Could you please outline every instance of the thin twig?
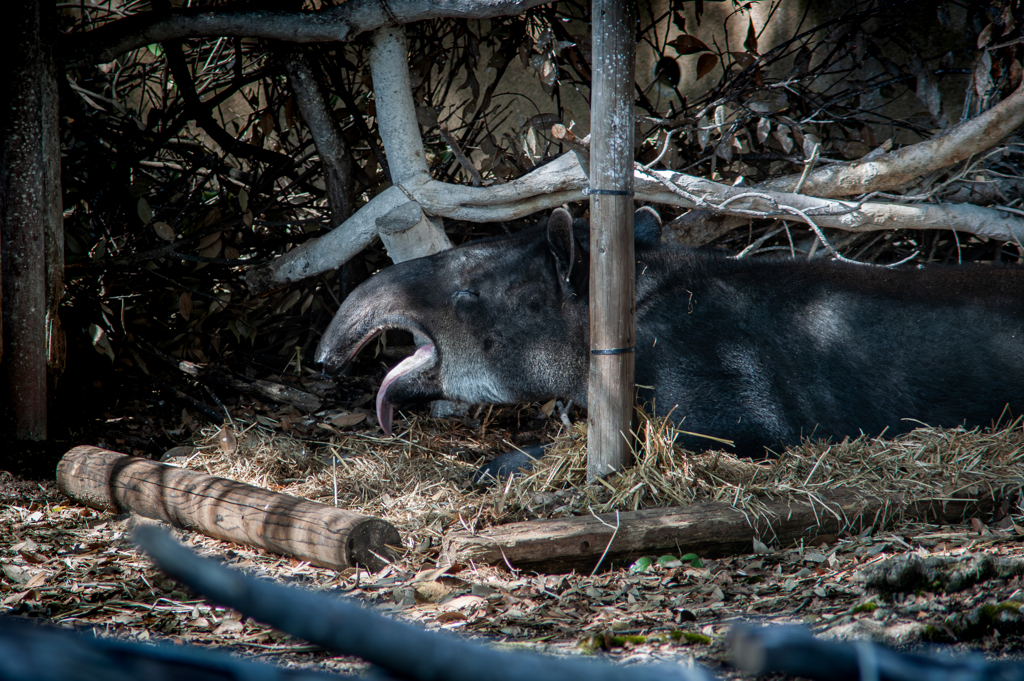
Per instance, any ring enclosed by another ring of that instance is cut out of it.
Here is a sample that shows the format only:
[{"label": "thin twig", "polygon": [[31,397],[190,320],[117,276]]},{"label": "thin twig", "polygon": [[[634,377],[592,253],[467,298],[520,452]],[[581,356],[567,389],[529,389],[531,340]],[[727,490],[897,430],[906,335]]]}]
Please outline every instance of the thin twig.
[{"label": "thin twig", "polygon": [[451,149],[456,158],[465,170],[470,174],[472,181],[473,187],[479,187],[483,185],[483,178],[472,162],[465,154],[456,138],[450,132],[446,123],[440,123],[439,128],[441,134]]},{"label": "thin twig", "polygon": [[800,194],[807,177],[815,165],[819,155],[820,147],[820,143],[815,143],[810,156],[806,162],[801,176],[793,193]]},{"label": "thin twig", "polygon": [[620,524],[619,511],[615,510],[616,518],[616,522],[614,526],[608,523],[596,515],[592,508],[591,511],[592,516],[605,526],[613,529],[613,533],[609,539],[604,551],[590,574],[590,578],[595,575],[606,556],[617,534]]}]

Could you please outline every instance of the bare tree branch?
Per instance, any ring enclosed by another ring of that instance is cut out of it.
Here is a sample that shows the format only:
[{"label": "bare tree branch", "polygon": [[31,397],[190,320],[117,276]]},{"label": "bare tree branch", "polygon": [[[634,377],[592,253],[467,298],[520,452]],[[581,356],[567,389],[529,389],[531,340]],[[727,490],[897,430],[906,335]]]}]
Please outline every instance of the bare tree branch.
[{"label": "bare tree branch", "polygon": [[260,161],[273,168],[285,166],[292,162],[289,156],[236,139],[216,122],[209,107],[204,105],[197,92],[193,78],[185,59],[180,42],[169,41],[165,50],[170,68],[178,88],[197,124],[226,152],[242,158]]},{"label": "bare tree branch", "polygon": [[668,681],[711,681],[711,676],[704,667],[661,664],[634,666],[601,663],[576,656],[544,656],[534,653],[498,650],[446,633],[430,631],[361,606],[354,600],[284,586],[227,568],[211,559],[197,556],[156,527],[139,525],[132,537],[166,572],[217,603],[238,609],[248,616],[333,651],[348,655],[355,655],[397,677],[417,681],[474,681],[485,678],[495,681],[558,681],[575,678],[593,681],[637,681],[654,677]]},{"label": "bare tree branch", "polygon": [[944,203],[932,204],[905,204],[881,202],[858,203],[797,194],[729,186],[669,171],[657,171],[637,180],[636,195],[650,201],[688,207],[696,205],[691,199],[665,188],[664,180],[668,180],[688,194],[705,202],[696,207],[749,218],[786,217],[793,215],[772,206],[787,206],[807,213],[817,226],[860,232],[884,229],[949,229],[1007,241],[1024,242],[1024,220],[1008,212],[969,204]]},{"label": "bare tree branch", "polygon": [[[911,181],[932,171],[961,161],[992,146],[1024,124],[1024,83],[1014,93],[988,110],[952,128],[942,136],[887,153],[876,159],[821,167],[808,174],[801,189],[804,193],[821,197],[832,197],[856,195],[877,191],[886,191],[904,187]],[[800,175],[792,175],[761,182],[759,189],[783,192],[793,192],[800,179]]]},{"label": "bare tree branch", "polygon": [[124,53],[151,44],[175,39],[231,36],[274,39],[299,43],[345,41],[361,33],[386,25],[396,25],[433,18],[485,18],[517,14],[550,0],[370,0],[350,0],[341,5],[317,11],[227,10],[211,11],[204,8],[183,8],[168,12],[157,11],[141,13],[111,22],[91,31],[67,35],[62,46],[64,65],[70,67],[109,62]]},{"label": "bare tree branch", "polygon": [[339,224],[351,216],[354,209],[352,196],[353,188],[351,158],[341,130],[326,102],[308,58],[301,47],[290,46],[281,51],[283,64],[302,117],[309,130],[324,169],[324,178],[332,219]]},{"label": "bare tree branch", "polygon": [[[426,181],[430,177],[413,99],[408,63],[408,50],[404,26],[380,28],[374,33],[370,61],[377,111],[388,113],[378,117],[378,126],[394,185],[401,189],[404,185]],[[428,255],[452,247],[440,218],[421,213],[421,219],[411,226],[397,232],[377,230],[391,258],[395,263]]]},{"label": "bare tree branch", "polygon": [[[468,187],[436,181],[428,175],[410,87],[404,29],[380,28],[375,35],[371,59],[377,110],[389,112],[378,120],[394,183],[329,234],[293,250],[268,264],[248,271],[247,283],[258,294],[339,267],[380,235],[395,262],[426,255],[451,246],[436,218],[444,217],[475,222],[507,221],[583,198],[589,182],[576,154],[568,154],[512,182],[488,187]],[[1011,213],[965,204],[901,204],[877,202],[847,203],[829,198],[898,187],[931,170],[960,161],[995,144],[1024,122],[1024,85],[1004,101],[938,139],[912,145],[878,159],[847,165],[834,165],[752,189],[725,185],[670,171],[655,171],[643,166],[636,166],[636,197],[640,199],[746,218],[784,217],[808,224],[835,258],[843,259],[825,240],[821,227],[857,231],[900,228],[949,229],[1020,243],[1024,241],[1024,221]],[[400,206],[404,209],[382,223],[401,230],[380,229],[378,221]],[[407,215],[423,216],[412,228],[405,228]],[[404,210],[407,201],[416,201],[423,212]],[[557,127],[552,134],[566,142],[566,135]]]},{"label": "bare tree branch", "polygon": [[[338,267],[371,242],[376,232],[376,220],[411,197],[429,214],[453,219],[481,222],[513,220],[572,201],[584,200],[588,182],[575,154],[567,153],[533,172],[505,184],[481,188],[449,184],[419,176],[402,187],[393,186],[362,207],[347,223],[315,241],[309,242],[266,265],[249,271],[246,282],[258,294]],[[670,171],[649,171],[636,173],[636,199],[756,218],[785,217],[803,222],[807,216],[815,226],[860,231],[900,228],[917,229],[949,229],[1009,241],[1024,242],[1024,220],[1007,212],[966,204],[902,204],[879,202],[853,203],[798,194],[754,190],[748,187],[734,187]]]}]

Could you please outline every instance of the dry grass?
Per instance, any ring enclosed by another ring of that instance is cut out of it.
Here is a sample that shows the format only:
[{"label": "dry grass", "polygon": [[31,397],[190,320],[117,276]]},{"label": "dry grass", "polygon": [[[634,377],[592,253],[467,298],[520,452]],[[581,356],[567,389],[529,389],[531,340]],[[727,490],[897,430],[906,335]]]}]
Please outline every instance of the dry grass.
[{"label": "dry grass", "polygon": [[675,444],[676,432],[668,420],[643,417],[639,439],[642,444],[635,466],[594,484],[586,484],[586,428],[582,422],[555,438],[552,448],[531,473],[486,490],[472,485],[470,479],[478,464],[460,457],[467,451],[493,451],[506,440],[499,431],[477,440],[466,428],[453,428],[449,422],[415,417],[405,420],[406,429],[395,438],[385,438],[374,432],[334,432],[322,442],[303,441],[257,426],[235,435],[234,449],[215,428],[203,431],[197,454],[189,461],[189,467],[382,518],[397,526],[411,549],[429,538],[437,545],[446,529],[474,529],[517,520],[674,506],[707,501],[726,502],[760,518],[764,499],[795,499],[819,504],[838,489],[892,499],[875,523],[876,530],[899,522],[908,504],[990,493],[998,498],[1024,486],[1024,425],[1020,419],[998,430],[923,429],[889,440],[863,438],[832,444],[806,442],[767,462],[757,462],[720,452],[693,454]]}]

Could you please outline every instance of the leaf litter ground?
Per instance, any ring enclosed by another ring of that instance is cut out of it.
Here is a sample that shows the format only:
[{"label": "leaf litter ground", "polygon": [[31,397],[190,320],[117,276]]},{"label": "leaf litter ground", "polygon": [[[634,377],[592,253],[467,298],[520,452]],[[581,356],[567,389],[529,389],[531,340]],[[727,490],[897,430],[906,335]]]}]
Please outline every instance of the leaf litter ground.
[{"label": "leaf litter ground", "polygon": [[[827,638],[867,638],[902,647],[947,643],[999,657],[1020,655],[1024,630],[1024,519],[1019,501],[1024,469],[1024,431],[1019,421],[993,432],[925,429],[891,440],[860,440],[829,445],[807,443],[763,464],[720,453],[690,454],[675,446],[673,429],[664,421],[643,419],[639,437],[644,446],[636,466],[597,485],[585,483],[585,427],[560,417],[555,405],[479,410],[460,419],[434,419],[408,413],[392,438],[383,437],[370,414],[357,408],[309,417],[247,401],[235,408],[231,425],[194,429],[194,445],[167,451],[167,462],[383,518],[396,526],[404,539],[400,558],[376,574],[355,568],[338,572],[189,533],[178,535],[193,551],[221,557],[235,567],[276,580],[360,599],[397,617],[483,639],[559,653],[602,653],[627,662],[660,659],[696,660],[724,673],[725,637],[735,622],[802,623]],[[51,483],[16,479],[5,473],[0,474],[0,612],[140,641],[166,639],[200,645],[230,646],[243,654],[278,663],[344,671],[360,668],[358,661],[333,656],[203,600],[159,573],[128,539],[134,519],[71,505]],[[450,530],[477,530],[506,522],[721,501],[743,509],[751,519],[752,553],[692,556],[683,546],[673,555],[637,556],[629,562],[602,565],[596,573],[542,574],[474,564],[439,564],[441,539]],[[822,500],[837,488],[892,500],[867,523],[845,522],[846,531],[780,547],[758,528],[765,499]],[[521,443],[522,437],[554,439],[553,452],[531,474],[486,490],[469,482],[481,458]],[[995,510],[943,526],[924,524],[904,512],[915,503],[987,495],[998,502]],[[131,449],[115,439],[106,447]]]}]

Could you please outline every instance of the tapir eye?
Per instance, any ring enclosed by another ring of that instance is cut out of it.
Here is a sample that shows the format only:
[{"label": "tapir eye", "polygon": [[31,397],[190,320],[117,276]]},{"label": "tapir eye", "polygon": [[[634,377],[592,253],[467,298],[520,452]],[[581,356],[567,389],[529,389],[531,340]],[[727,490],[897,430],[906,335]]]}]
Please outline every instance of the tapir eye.
[{"label": "tapir eye", "polygon": [[456,292],[453,297],[456,299],[474,299],[479,298],[480,294],[479,290],[468,288]]}]

